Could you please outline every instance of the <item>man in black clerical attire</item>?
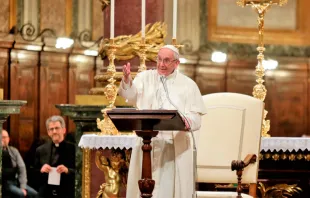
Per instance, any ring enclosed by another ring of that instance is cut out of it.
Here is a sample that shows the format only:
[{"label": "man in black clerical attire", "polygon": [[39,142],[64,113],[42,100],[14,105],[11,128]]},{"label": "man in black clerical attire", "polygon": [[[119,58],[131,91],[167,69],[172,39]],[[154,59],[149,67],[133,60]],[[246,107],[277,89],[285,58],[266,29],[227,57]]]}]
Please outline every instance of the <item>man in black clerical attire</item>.
[{"label": "man in black clerical attire", "polygon": [[[36,153],[35,168],[40,171],[40,176],[39,197],[46,198],[53,198],[57,197],[62,198],[74,198],[75,160],[75,148],[74,144],[64,141],[66,131],[64,119],[60,116],[53,116],[47,119],[46,124],[48,134],[51,138],[51,140],[37,148]],[[48,182],[48,178],[50,173],[55,171],[60,174],[60,184],[58,185],[55,183]]]}]

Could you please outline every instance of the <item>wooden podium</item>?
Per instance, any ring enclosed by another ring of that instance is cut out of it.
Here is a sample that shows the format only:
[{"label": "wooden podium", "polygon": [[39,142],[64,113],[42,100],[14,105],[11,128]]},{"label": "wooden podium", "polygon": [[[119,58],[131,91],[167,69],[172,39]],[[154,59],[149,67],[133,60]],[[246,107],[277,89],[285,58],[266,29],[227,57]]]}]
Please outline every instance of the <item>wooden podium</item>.
[{"label": "wooden podium", "polygon": [[138,182],[138,183],[142,198],[151,198],[153,190],[155,185],[155,181],[152,178],[151,152],[152,148],[150,144],[152,138],[157,136],[158,131],[168,130],[187,131],[185,124],[183,120],[178,111],[174,110],[147,110],[125,109],[114,109],[106,112],[107,114],[114,124],[116,128],[120,131],[125,131],[134,130],[137,136],[141,137],[143,140],[143,144],[142,148],[143,152],[142,169],[142,178]]}]

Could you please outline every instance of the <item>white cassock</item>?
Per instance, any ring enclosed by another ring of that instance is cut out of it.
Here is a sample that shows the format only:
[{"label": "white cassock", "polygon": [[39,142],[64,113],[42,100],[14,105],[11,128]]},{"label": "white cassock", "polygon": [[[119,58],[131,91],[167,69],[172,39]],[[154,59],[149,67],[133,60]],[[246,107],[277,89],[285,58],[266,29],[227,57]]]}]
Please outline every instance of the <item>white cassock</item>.
[{"label": "white cassock", "polygon": [[[148,70],[138,74],[132,83],[131,87],[122,81],[119,90],[119,94],[129,101],[129,103],[134,105],[139,109],[167,109],[180,111],[190,121],[191,128],[195,133],[196,140],[201,120],[201,115],[205,114],[206,110],[199,89],[194,81],[180,73],[176,70],[166,78],[165,82],[171,102],[168,100],[166,92],[157,70]],[[193,189],[193,163],[192,140],[190,132],[174,131],[160,131],[157,137],[152,139],[152,176],[155,181],[155,187],[153,193],[153,198],[188,198],[192,197]],[[140,198],[140,191],[138,187],[138,180],[141,179],[142,169],[142,139],[139,138],[136,146],[132,151],[128,176],[126,198]]]}]

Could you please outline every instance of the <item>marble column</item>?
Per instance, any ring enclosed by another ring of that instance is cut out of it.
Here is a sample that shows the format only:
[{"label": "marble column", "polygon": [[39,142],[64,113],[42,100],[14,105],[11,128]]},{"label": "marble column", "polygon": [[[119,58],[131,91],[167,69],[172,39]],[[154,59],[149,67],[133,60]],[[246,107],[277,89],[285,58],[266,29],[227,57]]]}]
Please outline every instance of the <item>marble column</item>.
[{"label": "marble column", "polygon": [[[0,130],[2,134],[2,126],[10,114],[19,114],[21,106],[27,103],[26,101],[10,100],[0,100]],[[0,198],[2,197],[2,135],[0,135]]]},{"label": "marble column", "polygon": [[75,198],[81,198],[82,196],[82,162],[83,156],[82,149],[78,147],[78,144],[83,134],[83,132],[99,132],[99,129],[97,129],[97,125],[96,120],[98,118],[102,119],[102,116],[101,109],[105,108],[105,106],[95,105],[83,105],[63,104],[59,104],[61,105],[56,105],[56,108],[58,108],[63,116],[67,116],[70,118],[69,119],[73,120],[76,126],[75,136],[76,156],[75,160],[76,158],[75,166],[76,164],[75,181]]}]

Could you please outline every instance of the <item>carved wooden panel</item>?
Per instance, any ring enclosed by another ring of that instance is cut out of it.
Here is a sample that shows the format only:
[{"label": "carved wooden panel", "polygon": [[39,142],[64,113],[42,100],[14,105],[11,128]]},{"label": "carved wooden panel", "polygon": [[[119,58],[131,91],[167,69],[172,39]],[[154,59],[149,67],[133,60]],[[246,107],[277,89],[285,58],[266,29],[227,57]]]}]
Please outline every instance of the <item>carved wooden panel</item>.
[{"label": "carved wooden panel", "polygon": [[227,72],[226,91],[228,92],[232,92],[246,94],[252,96],[253,88],[256,83],[255,80],[256,80],[255,73],[255,67],[257,63],[258,62],[242,61],[231,61],[228,63]]},{"label": "carved wooden panel", "polygon": [[11,53],[10,78],[10,99],[15,100],[26,100],[27,104],[22,107],[20,115],[12,115],[10,121],[10,130],[11,140],[13,145],[17,146],[21,152],[23,154],[28,151],[34,139],[37,135],[38,125],[38,108],[39,110],[38,102],[39,98],[38,93],[38,52],[34,52],[22,50],[12,50]]},{"label": "carved wooden panel", "polygon": [[[69,72],[69,91],[68,89],[69,97],[69,103],[71,104],[75,104],[75,96],[78,95],[85,95],[89,94],[90,89],[94,87],[95,87],[95,83],[94,78],[96,73],[95,60],[96,58],[91,56],[77,55],[71,55],[69,59],[69,66],[70,64]],[[73,132],[75,131],[75,125],[73,121],[69,120],[68,129],[68,131]]]},{"label": "carved wooden panel", "polygon": [[[95,57],[90,56],[78,55],[71,55],[70,58],[70,71],[72,70],[72,72],[70,72],[70,80],[75,80],[75,83],[74,83],[76,87],[74,95],[79,94],[89,94],[89,90],[94,87],[94,83],[95,69]],[[71,79],[71,78],[75,78],[75,79]]]},{"label": "carved wooden panel", "polygon": [[179,71],[190,78],[194,80],[195,78],[195,65],[193,64],[180,64],[179,67]]},{"label": "carved wooden panel", "polygon": [[8,99],[8,70],[9,54],[9,50],[7,49],[0,48],[0,88],[3,89],[3,99]]},{"label": "carved wooden panel", "polygon": [[309,115],[308,112],[309,104],[308,87],[308,77],[307,64],[305,61],[302,63],[287,63],[281,64],[280,62],[279,68],[273,71],[266,71],[266,86],[267,90],[266,105],[266,110],[269,112],[266,118],[271,120],[271,125],[270,134],[273,136],[281,136],[279,137],[294,136],[299,137],[304,134],[309,133],[307,123]]},{"label": "carved wooden panel", "polygon": [[223,92],[226,90],[225,86],[226,70],[225,65],[217,65],[207,64],[205,65],[198,65],[196,71],[196,76],[195,80],[200,90],[202,95],[208,94],[210,93]]},{"label": "carved wooden panel", "polygon": [[[40,80],[40,113],[39,111],[40,117],[40,136],[48,135],[47,134],[45,123],[47,118],[53,115],[60,115],[60,111],[54,106],[57,104],[68,104],[68,89],[69,91],[68,82],[68,55],[66,54],[47,52],[42,52],[41,55]],[[67,124],[67,117],[66,122]]]}]

